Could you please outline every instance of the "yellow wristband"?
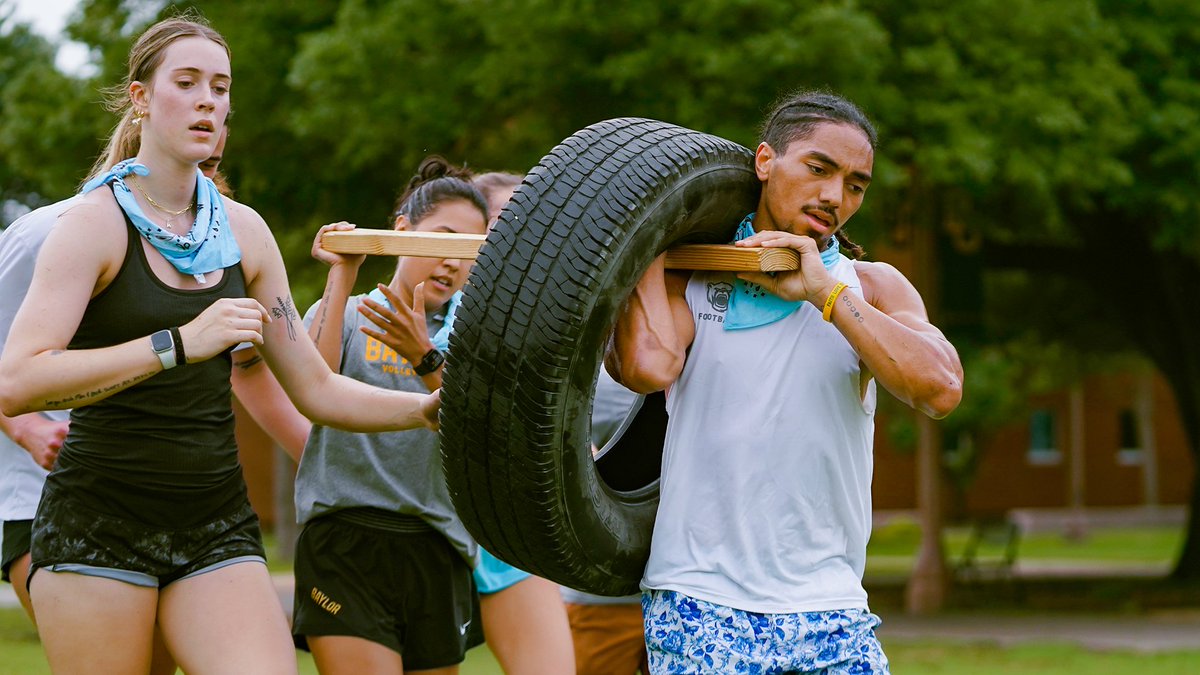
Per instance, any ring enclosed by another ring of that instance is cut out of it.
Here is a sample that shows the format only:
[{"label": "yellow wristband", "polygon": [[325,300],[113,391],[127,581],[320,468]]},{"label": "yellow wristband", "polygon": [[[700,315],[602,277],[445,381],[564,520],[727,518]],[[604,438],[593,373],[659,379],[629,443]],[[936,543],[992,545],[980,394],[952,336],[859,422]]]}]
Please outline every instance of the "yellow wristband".
[{"label": "yellow wristband", "polygon": [[831,315],[835,300],[842,291],[847,288],[847,284],[839,282],[834,287],[824,302],[822,313],[822,318],[827,322],[831,322]]}]

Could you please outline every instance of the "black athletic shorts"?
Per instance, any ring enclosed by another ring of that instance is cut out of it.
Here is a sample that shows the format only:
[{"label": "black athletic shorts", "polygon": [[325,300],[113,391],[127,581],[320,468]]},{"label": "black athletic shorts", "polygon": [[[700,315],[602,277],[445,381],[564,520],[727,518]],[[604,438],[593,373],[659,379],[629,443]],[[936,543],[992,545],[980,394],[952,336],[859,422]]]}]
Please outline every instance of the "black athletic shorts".
[{"label": "black athletic shorts", "polygon": [[5,582],[10,582],[10,568],[16,560],[30,551],[30,544],[32,524],[33,520],[14,520],[12,521],[3,521],[3,530],[0,536],[0,578]]},{"label": "black athletic shorts", "polygon": [[197,526],[177,529],[165,529],[126,519],[94,512],[77,504],[65,490],[57,490],[47,483],[34,522],[31,543],[32,568],[70,572],[115,579],[136,585],[161,588],[177,580],[246,560],[266,561],[258,520],[248,501],[244,499],[225,515]]},{"label": "black athletic shorts", "polygon": [[401,654],[406,671],[447,667],[463,662],[466,650],[482,642],[481,633],[471,628],[478,623],[478,599],[469,565],[444,536],[415,517],[387,524],[386,529],[364,524],[363,512],[378,523],[380,510],[350,509],[307,522],[299,538],[295,558],[295,594],[293,632],[297,648],[308,649],[306,637],[352,636],[378,643]]}]

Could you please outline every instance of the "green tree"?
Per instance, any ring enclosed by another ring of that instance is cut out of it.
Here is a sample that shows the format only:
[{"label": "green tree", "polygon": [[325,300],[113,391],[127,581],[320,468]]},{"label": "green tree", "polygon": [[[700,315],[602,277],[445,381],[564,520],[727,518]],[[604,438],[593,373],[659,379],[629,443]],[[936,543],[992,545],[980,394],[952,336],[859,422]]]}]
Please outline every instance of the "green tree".
[{"label": "green tree", "polygon": [[[29,127],[41,124],[37,112],[22,104],[28,100],[20,94],[32,83],[54,71],[54,51],[52,45],[32,31],[28,25],[16,22],[13,17],[14,6],[7,0],[0,0],[0,203],[10,200],[37,203],[46,192],[35,173],[44,169],[44,165],[23,152]],[[58,81],[47,84],[47,93],[56,94]],[[34,106],[41,104],[35,98]]]},{"label": "green tree", "polygon": [[[892,160],[898,163],[903,181],[885,196],[888,212],[946,228],[965,228],[985,237],[984,262],[989,270],[1024,270],[1017,293],[1024,307],[1045,309],[1001,313],[1010,332],[1034,328],[1047,341],[1063,342],[1081,350],[1133,348],[1153,362],[1171,383],[1196,457],[1200,458],[1200,333],[1186,301],[1200,291],[1200,271],[1197,264],[1200,199],[1193,183],[1200,170],[1196,123],[1200,108],[1199,7],[1190,2],[1167,0],[1134,4],[1069,0],[1053,2],[975,0],[908,4],[881,0],[861,3],[889,32],[895,53],[879,84],[895,90],[901,106],[879,110]],[[1192,522],[1174,575],[1200,579],[1200,509],[1193,489]]]},{"label": "green tree", "polygon": [[[671,121],[753,145],[760,116],[777,95],[797,87],[830,87],[861,103],[878,123],[882,138],[872,195],[850,234],[865,239],[930,228],[982,243],[981,265],[987,278],[1005,278],[1003,293],[982,294],[983,327],[972,332],[982,354],[1029,333],[1084,353],[1133,349],[1152,361],[1171,383],[1200,470],[1200,327],[1187,302],[1200,293],[1200,192],[1193,186],[1200,169],[1200,5],[1192,0],[827,0],[798,4],[764,0],[695,0],[685,3],[636,0],[321,0],[307,3],[216,0],[171,6],[145,0],[85,0],[70,33],[94,48],[101,73],[83,84],[36,70],[50,62],[46,46],[18,30],[1,30],[0,85],[23,94],[0,99],[0,106],[23,104],[40,117],[76,94],[95,101],[95,87],[119,81],[130,40],[150,20],[181,7],[196,6],[225,34],[233,50],[235,114],[226,166],[240,197],[261,211],[282,241],[301,302],[315,296],[323,271],[305,255],[316,224],[341,219],[381,227],[393,196],[421,156],[434,151],[479,168],[526,169],[567,134],[606,117],[643,116]],[[35,150],[0,164],[4,190],[51,195],[83,166],[71,128],[95,133],[94,122],[17,125],[4,107],[0,130],[0,154],[17,147]],[[1193,490],[1190,531],[1175,574],[1200,578],[1200,490]],[[36,172],[31,165],[38,152],[48,152]],[[36,83],[53,82],[43,95]]]}]

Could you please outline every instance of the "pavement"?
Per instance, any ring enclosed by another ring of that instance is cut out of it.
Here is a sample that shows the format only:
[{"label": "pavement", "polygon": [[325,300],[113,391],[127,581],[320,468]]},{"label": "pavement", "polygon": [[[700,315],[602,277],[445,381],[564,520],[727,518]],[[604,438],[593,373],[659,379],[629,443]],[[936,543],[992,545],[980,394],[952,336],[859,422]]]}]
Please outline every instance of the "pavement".
[{"label": "pavement", "polygon": [[1136,614],[1044,614],[1012,613],[998,614],[982,610],[946,613],[929,616],[911,616],[900,613],[885,613],[877,634],[885,644],[891,641],[920,642],[955,642],[998,645],[1004,647],[1032,643],[1052,643],[1073,644],[1094,651],[1132,651],[1145,653],[1179,651],[1200,651],[1200,608],[1190,609],[1157,610]]},{"label": "pavement", "polygon": [[[885,643],[895,641],[915,642],[942,641],[996,645],[1004,647],[1032,643],[1058,643],[1078,645],[1089,650],[1106,651],[1132,651],[1144,653],[1179,651],[1200,651],[1200,606],[1118,613],[1057,612],[1038,612],[1026,610],[992,610],[984,609],[956,610],[929,616],[913,616],[897,610],[881,611],[883,622],[877,633]],[[290,615],[293,600],[294,580],[290,574],[275,574],[272,579],[284,607]],[[0,607],[16,607],[18,602],[10,584],[0,584]]]}]

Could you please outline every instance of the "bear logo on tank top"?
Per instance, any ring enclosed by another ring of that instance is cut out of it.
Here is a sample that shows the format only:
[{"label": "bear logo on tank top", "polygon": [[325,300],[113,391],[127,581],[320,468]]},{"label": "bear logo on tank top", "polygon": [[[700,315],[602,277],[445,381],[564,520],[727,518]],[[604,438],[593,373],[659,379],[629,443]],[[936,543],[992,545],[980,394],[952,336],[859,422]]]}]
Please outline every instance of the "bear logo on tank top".
[{"label": "bear logo on tank top", "polygon": [[727,310],[733,287],[729,282],[720,281],[707,283],[707,299],[710,305],[715,312],[723,313]]}]

